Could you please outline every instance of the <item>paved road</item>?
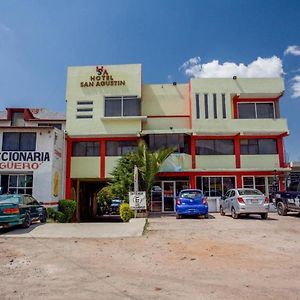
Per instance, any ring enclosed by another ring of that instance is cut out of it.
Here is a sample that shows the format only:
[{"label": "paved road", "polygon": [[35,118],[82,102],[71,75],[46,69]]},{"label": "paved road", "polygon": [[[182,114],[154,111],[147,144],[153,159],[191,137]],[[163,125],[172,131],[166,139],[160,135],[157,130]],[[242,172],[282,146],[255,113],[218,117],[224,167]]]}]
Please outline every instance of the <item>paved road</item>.
[{"label": "paved road", "polygon": [[136,219],[132,219],[129,223],[69,223],[60,224],[62,223],[33,224],[27,229],[23,229],[19,228],[7,230],[0,230],[0,236],[7,237],[21,237],[26,238],[30,237],[43,238],[106,238],[129,237],[137,237],[142,235],[144,230],[145,222],[145,218],[140,218]]}]

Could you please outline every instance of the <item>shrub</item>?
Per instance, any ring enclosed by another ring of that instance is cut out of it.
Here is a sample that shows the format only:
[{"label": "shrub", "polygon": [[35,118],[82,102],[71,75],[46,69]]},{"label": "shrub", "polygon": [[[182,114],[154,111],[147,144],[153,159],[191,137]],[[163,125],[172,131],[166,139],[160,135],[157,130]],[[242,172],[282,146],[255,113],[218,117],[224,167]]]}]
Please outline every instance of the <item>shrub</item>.
[{"label": "shrub", "polygon": [[56,220],[56,216],[57,210],[53,208],[47,208],[47,212],[48,218],[55,220]]},{"label": "shrub", "polygon": [[63,218],[63,216],[59,214],[55,214],[57,215],[57,221],[64,223],[69,223],[71,220],[75,211],[76,207],[76,201],[72,200],[60,200],[58,206],[58,212],[62,213],[64,216]]},{"label": "shrub", "polygon": [[59,222],[60,223],[67,223],[66,215],[63,213],[59,211],[56,211],[55,220]]},{"label": "shrub", "polygon": [[134,217],[134,213],[132,209],[130,207],[128,203],[122,203],[120,207],[120,216],[123,221],[123,222],[127,222],[132,218]]},{"label": "shrub", "polygon": [[114,197],[112,192],[110,186],[107,186],[103,188],[98,192],[97,196],[98,214],[102,215],[109,211],[109,208]]}]

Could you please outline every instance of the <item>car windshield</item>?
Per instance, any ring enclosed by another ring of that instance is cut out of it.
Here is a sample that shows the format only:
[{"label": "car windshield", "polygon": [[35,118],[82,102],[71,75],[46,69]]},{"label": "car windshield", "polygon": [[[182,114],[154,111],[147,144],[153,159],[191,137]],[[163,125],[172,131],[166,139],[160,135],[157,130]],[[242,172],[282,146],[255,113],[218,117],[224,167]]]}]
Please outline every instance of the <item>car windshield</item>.
[{"label": "car windshield", "polygon": [[8,203],[19,204],[20,200],[20,196],[12,195],[0,195],[0,203]]},{"label": "car windshield", "polygon": [[239,189],[238,191],[240,196],[241,195],[263,195],[262,192],[258,191],[260,190],[252,189]]},{"label": "car windshield", "polygon": [[121,202],[121,200],[114,199],[113,201],[112,199],[112,204],[120,204]]},{"label": "car windshield", "polygon": [[185,192],[181,192],[180,197],[182,198],[186,198],[191,199],[198,198],[202,196],[202,193],[199,191],[183,191]]}]

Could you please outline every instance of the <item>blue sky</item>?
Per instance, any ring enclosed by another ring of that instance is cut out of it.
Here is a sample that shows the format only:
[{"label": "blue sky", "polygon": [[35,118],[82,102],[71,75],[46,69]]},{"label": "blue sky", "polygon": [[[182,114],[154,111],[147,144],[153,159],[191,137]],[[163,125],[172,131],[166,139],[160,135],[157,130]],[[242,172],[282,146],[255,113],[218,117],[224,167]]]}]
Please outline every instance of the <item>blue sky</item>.
[{"label": "blue sky", "polygon": [[[297,47],[292,48],[284,55],[289,46],[300,46],[300,1],[260,0],[207,0],[183,1],[171,0],[120,0],[116,1],[88,0],[0,0],[0,110],[10,107],[45,107],[51,110],[65,111],[65,91],[67,66],[76,65],[118,64],[127,63],[142,63],[144,83],[187,82],[190,76],[204,76],[205,67],[217,68],[230,73],[224,66],[227,62],[234,63],[233,68],[249,70],[253,61],[257,71],[260,67],[258,57],[279,77],[282,69],[286,90],[281,102],[281,116],[287,118],[291,134],[286,140],[286,150],[291,160],[300,160],[300,89],[300,53]],[[195,57],[200,58],[186,69],[179,66]]]}]

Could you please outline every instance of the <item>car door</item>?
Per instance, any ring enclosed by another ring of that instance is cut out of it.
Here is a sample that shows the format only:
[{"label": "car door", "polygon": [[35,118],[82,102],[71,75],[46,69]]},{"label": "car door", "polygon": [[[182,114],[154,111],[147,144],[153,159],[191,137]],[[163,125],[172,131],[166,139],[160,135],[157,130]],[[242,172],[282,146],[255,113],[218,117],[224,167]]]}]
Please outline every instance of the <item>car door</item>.
[{"label": "car door", "polygon": [[230,195],[231,191],[232,190],[228,190],[223,198],[222,202],[222,206],[224,210],[225,213],[228,212],[228,199]]},{"label": "car door", "polygon": [[39,215],[39,213],[37,207],[39,205],[37,201],[30,195],[24,195],[25,202],[26,204],[27,210],[30,214],[31,219],[38,219]]}]

